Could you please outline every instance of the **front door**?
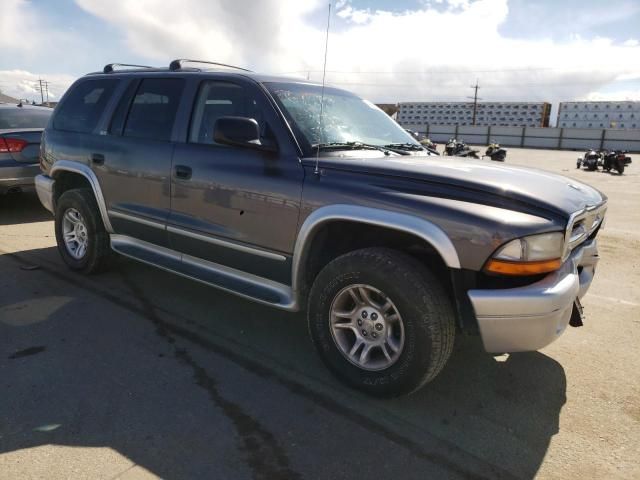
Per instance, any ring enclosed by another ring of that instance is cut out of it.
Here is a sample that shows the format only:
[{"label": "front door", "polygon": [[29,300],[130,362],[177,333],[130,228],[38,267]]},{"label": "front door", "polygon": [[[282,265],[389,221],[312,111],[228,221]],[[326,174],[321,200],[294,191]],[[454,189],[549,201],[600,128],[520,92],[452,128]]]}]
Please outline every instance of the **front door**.
[{"label": "front door", "polygon": [[[298,220],[303,172],[291,140],[282,129],[282,124],[262,91],[252,83],[206,80],[201,82],[196,95],[187,141],[175,146],[172,175],[172,206],[168,226],[169,237],[172,248],[193,256],[285,283],[290,281],[291,257]],[[218,144],[213,140],[213,131],[216,119],[223,116],[237,116],[253,118],[260,124],[263,142],[277,143],[280,149],[275,153]]]}]

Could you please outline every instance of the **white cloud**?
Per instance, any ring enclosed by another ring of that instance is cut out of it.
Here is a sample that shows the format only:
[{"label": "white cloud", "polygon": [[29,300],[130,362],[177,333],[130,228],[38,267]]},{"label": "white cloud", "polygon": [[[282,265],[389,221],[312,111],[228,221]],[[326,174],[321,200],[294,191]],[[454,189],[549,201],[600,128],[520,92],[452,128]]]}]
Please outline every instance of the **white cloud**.
[{"label": "white cloud", "polygon": [[214,59],[225,63],[248,64],[263,69],[274,65],[278,68],[290,68],[300,64],[298,59],[292,57],[296,44],[322,43],[322,32],[307,26],[303,19],[322,2],[315,0],[291,0],[287,1],[265,0],[258,2],[243,0],[149,0],[132,2],[127,0],[114,0],[107,2],[100,0],[76,0],[77,4],[86,11],[101,18],[122,32],[134,53],[158,61],[179,57]]},{"label": "white cloud", "polygon": [[[557,101],[588,95],[622,75],[634,75],[640,71],[640,66],[628,60],[640,57],[638,44],[615,45],[607,37],[588,40],[578,37],[567,43],[559,44],[545,38],[527,40],[504,38],[497,29],[508,17],[508,0],[448,0],[446,10],[432,8],[426,4],[417,10],[398,13],[355,9],[348,0],[337,2],[329,44],[327,80],[376,100],[441,99],[464,99],[470,92],[468,86],[479,77],[482,96],[487,98],[526,99]],[[309,23],[310,14],[317,13],[319,18],[326,7],[325,0],[266,0],[258,3],[239,0],[173,0],[134,2],[123,0],[76,0],[81,7],[120,29],[134,53],[165,62],[171,57],[191,56],[247,65],[255,69],[282,72],[298,71],[303,76],[308,70],[312,79],[319,80],[324,46],[322,21],[315,25]]]},{"label": "white cloud", "polygon": [[[28,71],[15,69],[17,70],[0,70],[0,90],[4,93],[14,98],[40,101],[41,97],[38,80],[43,77]],[[50,101],[57,101],[67,88],[74,80],[73,76],[65,74],[48,74],[46,78],[48,85],[48,95]]]},{"label": "white cloud", "polygon": [[[9,57],[25,61],[29,61],[34,65],[40,65],[44,56],[49,55],[54,56],[58,55],[62,56],[83,44],[71,34],[57,29],[50,21],[40,15],[38,6],[26,0],[2,0],[2,7],[0,13],[0,49],[3,53],[2,63],[6,65],[10,63]],[[4,93],[15,98],[40,101],[40,92],[36,87],[39,78],[45,78],[49,83],[49,99],[53,101],[58,99],[74,79],[71,75],[54,72],[35,72],[18,69],[0,70],[0,90]]]},{"label": "white cloud", "polygon": [[33,15],[27,11],[29,6],[28,2],[24,0],[3,0],[0,16],[0,47],[4,52],[8,52],[12,49],[17,49],[21,51],[30,51],[38,47],[37,40],[30,35],[25,35],[25,32],[29,32],[36,31],[37,22]]},{"label": "white cloud", "polygon": [[[554,41],[541,30],[539,37],[528,39],[507,38],[498,29],[508,19],[509,7],[507,0],[445,0],[446,8],[430,6],[440,1],[426,2],[412,11],[396,12],[355,8],[349,0],[338,0],[333,10],[332,29],[329,41],[327,82],[350,89],[375,101],[432,100],[462,100],[471,94],[470,86],[478,78],[481,86],[480,95],[486,99],[559,101],[586,97],[595,92],[612,90],[620,80],[634,81],[640,74],[640,64],[630,59],[640,58],[640,44],[634,38],[619,45],[608,38],[586,39],[577,35],[565,42]],[[170,59],[181,57],[201,58],[242,65],[256,70],[276,73],[293,72],[320,81],[324,49],[326,0],[139,0],[75,0],[82,9],[107,23],[114,36],[96,39],[88,48],[93,62],[102,61],[101,43],[120,41],[127,47],[116,60],[126,61],[132,57],[146,59],[153,64],[166,65]],[[69,45],[62,33],[49,31],[44,23],[46,35],[37,32],[26,48],[41,48],[61,42],[73,53],[83,47]],[[23,0],[3,0],[8,6],[9,15],[21,15],[16,6],[29,5]],[[3,9],[2,26],[13,23]],[[580,12],[581,19],[592,21],[586,8]],[[27,18],[36,27],[42,27],[34,14]],[[88,70],[100,68],[100,64],[88,66]],[[543,19],[531,18],[543,25]],[[0,75],[0,88],[5,88]],[[51,55],[60,55],[59,49]]]},{"label": "white cloud", "polygon": [[363,24],[370,20],[372,17],[370,10],[366,9],[355,9],[348,5],[344,6],[344,7],[336,9],[336,15],[343,19],[348,20],[356,24]]},{"label": "white cloud", "polygon": [[591,92],[585,96],[579,99],[581,100],[594,101],[621,101],[625,100],[640,101],[640,88],[634,89],[622,90],[614,92]]}]

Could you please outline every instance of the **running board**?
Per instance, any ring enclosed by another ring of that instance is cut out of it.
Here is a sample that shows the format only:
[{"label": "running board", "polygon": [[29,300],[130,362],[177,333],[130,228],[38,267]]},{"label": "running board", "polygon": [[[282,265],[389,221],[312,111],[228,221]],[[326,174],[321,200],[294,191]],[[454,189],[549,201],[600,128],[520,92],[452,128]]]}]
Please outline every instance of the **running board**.
[{"label": "running board", "polygon": [[197,258],[124,235],[112,234],[110,240],[112,249],[122,255],[225,291],[261,303],[289,311],[298,311],[298,306],[294,300],[291,287],[274,281],[222,265]]}]

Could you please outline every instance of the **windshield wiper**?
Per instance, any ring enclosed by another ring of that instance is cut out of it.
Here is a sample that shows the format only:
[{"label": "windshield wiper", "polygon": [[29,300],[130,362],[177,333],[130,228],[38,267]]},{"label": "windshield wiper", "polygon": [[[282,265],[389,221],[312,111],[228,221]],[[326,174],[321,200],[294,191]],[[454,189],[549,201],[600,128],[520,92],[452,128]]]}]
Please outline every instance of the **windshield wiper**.
[{"label": "windshield wiper", "polygon": [[382,152],[386,155],[390,155],[391,149],[382,146],[360,142],[358,141],[354,141],[350,142],[331,142],[315,144],[312,145],[312,148],[321,150],[334,149],[338,150],[341,149],[345,149],[356,150],[361,149],[378,150]]},{"label": "windshield wiper", "polygon": [[408,150],[415,151],[421,151],[426,149],[423,146],[416,144],[408,142],[404,142],[406,143],[395,143],[384,145],[385,148],[396,149]]}]

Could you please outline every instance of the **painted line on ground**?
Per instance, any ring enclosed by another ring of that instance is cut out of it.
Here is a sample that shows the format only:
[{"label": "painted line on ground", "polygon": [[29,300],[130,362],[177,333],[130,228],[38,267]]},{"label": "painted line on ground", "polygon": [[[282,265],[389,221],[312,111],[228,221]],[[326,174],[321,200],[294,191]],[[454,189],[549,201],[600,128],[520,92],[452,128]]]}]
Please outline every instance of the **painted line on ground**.
[{"label": "painted line on ground", "polygon": [[616,303],[620,303],[620,304],[632,306],[636,306],[640,307],[640,303],[638,303],[621,299],[613,297],[604,296],[595,294],[588,294],[589,297],[591,297]]}]

